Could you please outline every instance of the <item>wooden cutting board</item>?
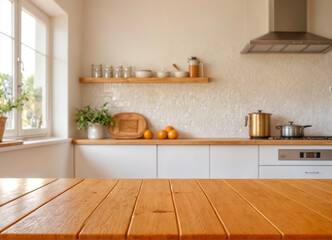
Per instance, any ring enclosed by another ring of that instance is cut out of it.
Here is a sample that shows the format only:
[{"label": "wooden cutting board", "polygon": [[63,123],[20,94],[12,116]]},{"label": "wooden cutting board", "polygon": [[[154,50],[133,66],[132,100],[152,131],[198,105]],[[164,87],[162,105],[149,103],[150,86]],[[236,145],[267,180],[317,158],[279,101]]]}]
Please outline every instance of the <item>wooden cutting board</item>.
[{"label": "wooden cutting board", "polygon": [[113,119],[117,121],[118,124],[113,126],[109,125],[108,127],[108,131],[113,138],[120,139],[134,139],[141,138],[143,135],[147,127],[147,123],[146,120],[143,115],[136,113],[120,113],[115,115]]}]

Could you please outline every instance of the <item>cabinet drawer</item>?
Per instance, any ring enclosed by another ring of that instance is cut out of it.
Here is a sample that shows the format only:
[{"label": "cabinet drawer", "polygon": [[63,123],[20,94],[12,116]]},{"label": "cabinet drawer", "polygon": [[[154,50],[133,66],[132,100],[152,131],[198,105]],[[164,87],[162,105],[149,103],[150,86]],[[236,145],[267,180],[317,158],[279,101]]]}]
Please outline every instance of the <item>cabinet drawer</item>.
[{"label": "cabinet drawer", "polygon": [[303,165],[301,166],[308,165],[317,165],[315,166],[321,165],[328,165],[332,166],[332,159],[330,160],[296,160],[289,159],[287,160],[279,160],[279,150],[311,150],[315,151],[324,150],[332,150],[332,146],[327,146],[311,145],[301,146],[291,145],[293,146],[287,145],[282,145],[278,146],[259,146],[259,157],[260,165]]},{"label": "cabinet drawer", "polygon": [[260,178],[263,179],[291,179],[295,178],[304,179],[321,179],[319,178],[331,179],[332,177],[332,166],[261,166],[260,169]]},{"label": "cabinet drawer", "polygon": [[156,178],[156,145],[148,145],[144,146],[140,145],[75,145],[75,177],[80,178]]},{"label": "cabinet drawer", "polygon": [[186,146],[177,145],[158,145],[158,178],[209,178],[209,146],[185,145]]},{"label": "cabinet drawer", "polygon": [[211,178],[251,178],[258,179],[258,146],[233,146],[225,145],[227,146],[219,145],[210,145],[210,168]]}]

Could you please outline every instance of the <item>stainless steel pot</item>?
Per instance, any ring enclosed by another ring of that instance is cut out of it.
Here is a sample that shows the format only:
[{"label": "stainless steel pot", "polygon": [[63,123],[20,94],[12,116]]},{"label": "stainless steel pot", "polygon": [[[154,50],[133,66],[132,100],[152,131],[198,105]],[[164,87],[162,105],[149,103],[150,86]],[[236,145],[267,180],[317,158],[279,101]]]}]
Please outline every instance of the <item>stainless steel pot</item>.
[{"label": "stainless steel pot", "polygon": [[293,124],[293,121],[289,121],[289,124],[287,125],[278,125],[277,124],[276,129],[280,129],[281,135],[283,137],[303,137],[304,135],[304,128],[311,127],[313,126],[311,125],[303,125],[305,126],[297,125]]},{"label": "stainless steel pot", "polygon": [[258,112],[253,113],[249,113],[249,117],[245,115],[245,126],[247,126],[248,124],[248,119],[249,119],[249,136],[254,139],[267,138],[270,136],[270,118],[271,114],[269,113],[263,113],[262,110],[258,110]]}]

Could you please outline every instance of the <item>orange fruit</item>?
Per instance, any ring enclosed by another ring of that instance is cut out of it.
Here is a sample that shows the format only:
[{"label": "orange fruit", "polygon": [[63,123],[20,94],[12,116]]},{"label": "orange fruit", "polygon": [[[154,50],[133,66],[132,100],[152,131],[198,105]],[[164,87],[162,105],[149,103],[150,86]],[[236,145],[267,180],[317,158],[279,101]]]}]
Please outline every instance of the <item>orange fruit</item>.
[{"label": "orange fruit", "polygon": [[152,139],[154,135],[152,131],[150,130],[146,130],[144,133],[144,138],[147,139]]},{"label": "orange fruit", "polygon": [[167,126],[165,129],[165,130],[167,133],[172,130],[174,130],[174,127],[170,126]]},{"label": "orange fruit", "polygon": [[160,139],[166,139],[167,137],[167,132],[164,130],[159,130],[157,134],[157,137]]},{"label": "orange fruit", "polygon": [[175,130],[170,130],[168,133],[168,138],[171,139],[177,139],[179,135],[177,131]]}]

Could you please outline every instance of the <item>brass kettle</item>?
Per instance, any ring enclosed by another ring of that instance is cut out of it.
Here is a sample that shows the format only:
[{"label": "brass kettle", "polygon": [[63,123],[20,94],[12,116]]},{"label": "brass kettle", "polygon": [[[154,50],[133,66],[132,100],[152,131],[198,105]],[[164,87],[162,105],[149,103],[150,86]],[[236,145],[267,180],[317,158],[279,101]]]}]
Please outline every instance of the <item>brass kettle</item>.
[{"label": "brass kettle", "polygon": [[[255,139],[261,139],[268,138],[270,135],[270,116],[273,114],[267,113],[263,113],[262,110],[258,110],[258,112],[254,113],[249,113],[249,118],[250,116],[249,122],[249,134],[250,138]],[[248,116],[245,116],[245,126],[247,126],[248,124]]]}]

